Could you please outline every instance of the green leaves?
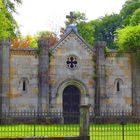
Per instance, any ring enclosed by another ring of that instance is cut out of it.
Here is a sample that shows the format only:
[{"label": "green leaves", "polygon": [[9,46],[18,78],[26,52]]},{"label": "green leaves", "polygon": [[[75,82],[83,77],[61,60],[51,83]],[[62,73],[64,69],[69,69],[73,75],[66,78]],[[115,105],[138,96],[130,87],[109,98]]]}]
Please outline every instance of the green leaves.
[{"label": "green leaves", "polygon": [[15,12],[15,6],[16,2],[17,4],[21,3],[21,0],[17,0],[11,1],[13,0],[9,1],[11,0],[0,0],[0,39],[4,39],[11,38],[15,36],[15,30],[17,29],[17,25],[15,19],[13,17],[11,12]]},{"label": "green leaves", "polygon": [[117,30],[117,39],[116,41],[119,47],[119,50],[124,51],[136,51],[140,50],[140,25],[136,25],[138,26],[128,26],[123,29]]},{"label": "green leaves", "polygon": [[[118,41],[123,37],[120,34],[124,34],[124,30],[121,32],[120,30],[116,32],[117,29],[122,28],[123,28],[130,25],[130,22],[132,26],[137,25],[140,23],[140,9],[139,11],[140,5],[140,1],[138,0],[127,0],[123,6],[119,14],[114,14],[114,13],[110,15],[106,15],[102,17],[95,20],[89,21],[90,22],[85,22],[86,18],[85,14],[74,12],[74,14],[79,18],[75,19],[75,23],[77,27],[79,32],[84,39],[91,45],[95,44],[94,43],[94,41],[106,41],[107,43],[108,48],[113,49],[118,49],[118,44],[123,44],[118,42],[122,42],[122,40]],[[132,43],[134,38],[134,41],[137,40],[135,36],[137,36],[132,35],[131,38],[127,38],[127,33],[125,38],[132,41]],[[117,40],[118,40],[116,45],[115,39],[116,41],[116,35],[117,33],[118,35],[117,36],[121,36]],[[128,32],[130,32],[129,28],[127,28],[126,27],[125,33],[127,29],[129,30]],[[132,45],[131,44],[127,42],[127,43],[124,44]],[[132,33],[133,34],[134,30],[133,32],[131,31]],[[134,43],[137,44],[137,42]],[[120,50],[120,47],[119,48]]]},{"label": "green leaves", "polygon": [[93,46],[94,38],[93,34],[94,32],[94,26],[88,22],[89,23],[84,22],[80,22],[82,23],[77,24],[77,28],[79,33],[84,39],[85,41],[86,39],[87,43]]},{"label": "green leaves", "polygon": [[3,3],[8,11],[13,13],[14,11],[16,14],[16,10],[15,6],[21,4],[22,2],[22,0],[2,0],[3,2]]},{"label": "green leaves", "polygon": [[3,8],[2,10],[1,8],[0,15],[0,37],[1,39],[5,39],[11,37],[11,32],[12,24],[9,19],[8,17],[10,16],[8,12],[7,12],[5,8]]},{"label": "green leaves", "polygon": [[120,12],[120,15],[122,19],[121,26],[126,26],[130,24],[130,19],[133,14],[135,11],[136,10],[139,8],[140,8],[140,1],[138,0],[127,0],[123,6]]},{"label": "green leaves", "polygon": [[[125,28],[120,29],[116,31],[117,36],[116,38],[116,42],[119,47],[119,50],[122,51],[126,51],[139,52],[140,50],[140,23],[139,25],[140,21],[140,1],[138,0],[129,0],[131,1],[126,1],[126,2],[124,6],[121,11],[121,13],[123,16],[122,25],[128,25],[123,27]],[[138,53],[136,54],[140,54],[140,53]]]},{"label": "green leaves", "polygon": [[140,8],[136,10],[133,14],[130,20],[130,25],[134,26],[140,24]]},{"label": "green leaves", "polygon": [[[81,13],[80,11],[75,11],[74,10],[73,15],[77,18],[73,19],[73,23],[77,25],[77,24],[81,22],[85,22],[87,19],[85,13]],[[65,24],[66,26],[70,24],[70,19],[67,19],[65,22]]]}]

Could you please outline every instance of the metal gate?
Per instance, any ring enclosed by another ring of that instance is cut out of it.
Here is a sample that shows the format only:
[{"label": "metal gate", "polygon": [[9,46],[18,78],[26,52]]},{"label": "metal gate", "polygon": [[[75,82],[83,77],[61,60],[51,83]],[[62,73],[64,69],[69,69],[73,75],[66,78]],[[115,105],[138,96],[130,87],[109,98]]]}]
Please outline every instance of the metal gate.
[{"label": "metal gate", "polygon": [[80,110],[79,112],[80,106],[79,108],[80,104],[80,92],[78,88],[76,86],[70,85],[71,86],[67,86],[64,90],[63,95],[63,109],[64,123],[68,124],[69,123],[79,123],[79,114]]}]

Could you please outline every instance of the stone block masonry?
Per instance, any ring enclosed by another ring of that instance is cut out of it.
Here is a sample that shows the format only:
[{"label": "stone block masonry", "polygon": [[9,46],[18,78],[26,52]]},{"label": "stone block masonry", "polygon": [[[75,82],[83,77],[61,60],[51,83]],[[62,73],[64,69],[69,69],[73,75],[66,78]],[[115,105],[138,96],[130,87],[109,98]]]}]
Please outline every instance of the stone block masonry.
[{"label": "stone block masonry", "polygon": [[36,49],[28,50],[30,49],[23,50],[25,49],[19,50],[21,49],[17,49],[15,50],[11,50],[10,57],[10,90],[9,94],[10,102],[10,109],[11,111],[18,110],[37,110],[38,106],[38,92],[39,94],[38,87],[38,60],[37,51]]}]

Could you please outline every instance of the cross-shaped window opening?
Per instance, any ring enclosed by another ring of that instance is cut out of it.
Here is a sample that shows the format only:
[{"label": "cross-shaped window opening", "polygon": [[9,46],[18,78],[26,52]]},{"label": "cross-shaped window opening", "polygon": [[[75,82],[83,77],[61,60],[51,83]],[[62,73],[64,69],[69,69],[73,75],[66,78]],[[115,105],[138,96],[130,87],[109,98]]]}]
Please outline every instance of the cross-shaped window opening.
[{"label": "cross-shaped window opening", "polygon": [[78,64],[77,59],[75,56],[71,56],[69,57],[68,57],[66,62],[68,67],[72,69],[77,67],[77,62]]}]

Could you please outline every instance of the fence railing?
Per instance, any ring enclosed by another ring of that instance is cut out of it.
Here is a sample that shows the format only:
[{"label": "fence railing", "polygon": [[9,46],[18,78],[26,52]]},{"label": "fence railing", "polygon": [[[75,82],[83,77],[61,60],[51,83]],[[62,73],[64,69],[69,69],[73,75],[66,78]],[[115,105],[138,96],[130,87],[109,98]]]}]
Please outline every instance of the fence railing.
[{"label": "fence railing", "polygon": [[32,123],[43,124],[41,123],[46,124],[79,124],[79,119],[80,113],[78,112],[69,112],[69,113],[57,111],[48,112],[44,112],[28,111],[10,111],[8,112],[3,112],[1,116],[0,117],[0,122],[3,124],[8,124],[12,123],[17,124],[18,122],[18,124],[23,123],[30,124]]},{"label": "fence railing", "polygon": [[[140,140],[140,114],[130,111],[103,111],[105,112],[100,112],[94,116],[93,113],[90,113],[90,139],[97,140]],[[133,115],[136,114],[138,115]]]},{"label": "fence railing", "polygon": [[14,112],[3,112],[1,117],[0,118],[1,122],[0,129],[0,138],[4,138],[31,137],[45,137],[50,138],[55,137],[59,138],[70,137],[78,137],[79,135],[80,130],[79,123],[79,113],[73,112],[69,113],[64,113],[59,111],[47,112],[26,111],[16,111]]},{"label": "fence railing", "polygon": [[[1,124],[0,125],[0,138],[25,137],[59,137],[63,138],[64,137],[76,137],[80,136],[80,132],[81,128],[80,127],[80,117],[81,117],[80,113],[72,112],[68,113],[64,113],[59,111],[47,112],[41,112],[41,113],[34,111],[16,111],[14,112],[3,112],[1,116],[0,117]],[[92,112],[89,113],[89,128],[90,139],[101,140],[130,140],[134,139],[135,140],[139,140],[140,138],[140,117],[139,115],[135,116],[130,112],[132,111],[104,111],[106,112],[101,112],[98,114],[96,114]]]}]

